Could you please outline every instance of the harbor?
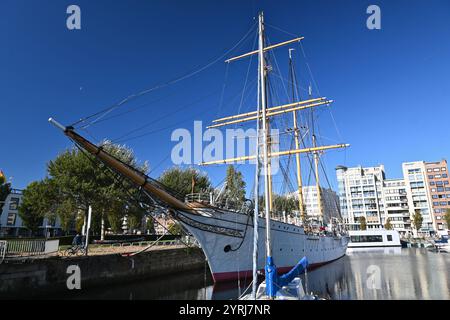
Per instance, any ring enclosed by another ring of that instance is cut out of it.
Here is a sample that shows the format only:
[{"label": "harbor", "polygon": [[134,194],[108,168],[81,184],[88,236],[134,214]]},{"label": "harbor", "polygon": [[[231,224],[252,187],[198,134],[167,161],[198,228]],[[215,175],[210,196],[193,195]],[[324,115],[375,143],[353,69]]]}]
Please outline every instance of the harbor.
[{"label": "harbor", "polygon": [[[325,298],[335,300],[450,300],[450,276],[448,272],[448,267],[450,263],[450,254],[437,254],[422,248],[399,249],[395,248],[385,249],[355,249],[339,260],[327,265],[308,272],[308,289]],[[250,283],[242,281],[240,291],[236,282],[214,285],[208,271],[206,277],[204,270],[199,269],[191,274],[175,274],[164,278],[136,281],[114,286],[109,286],[76,292],[67,292],[63,295],[63,299],[84,299],[141,300],[153,299],[184,300],[236,300],[244,291]],[[375,283],[372,287],[367,285],[368,280],[367,273],[372,272],[374,266],[379,269],[380,274],[375,276],[379,282],[377,287]]]},{"label": "harbor", "polygon": [[[7,141],[0,158],[0,300],[194,300],[198,302],[230,301],[247,307],[229,307],[240,316],[269,316],[271,303],[309,303],[313,301],[343,301],[450,300],[450,181],[446,140],[445,122],[430,129],[439,113],[444,121],[449,113],[440,103],[446,100],[447,67],[450,46],[428,36],[418,43],[413,35],[422,32],[444,36],[450,29],[446,4],[420,2],[408,7],[408,16],[433,15],[420,28],[405,18],[406,12],[390,2],[368,5],[356,0],[344,10],[340,4],[321,1],[314,3],[286,1],[281,6],[270,0],[242,2],[233,9],[225,3],[178,2],[176,6],[157,0],[137,3],[110,2],[112,25],[99,1],[68,5],[63,12],[49,2],[22,13],[21,4],[11,3],[5,6],[13,27],[0,61],[12,80],[4,79],[9,107],[1,110],[9,120],[0,128],[6,137],[15,131],[14,141]],[[186,306],[176,310],[180,316],[212,316],[215,308]],[[17,23],[19,15],[22,21],[34,21],[36,28],[28,29]],[[33,11],[48,17],[38,23]],[[43,102],[34,110],[28,108],[37,101]],[[41,52],[43,42],[51,54]],[[30,88],[28,95],[20,91],[20,87]],[[436,78],[432,86],[425,79]]]}]

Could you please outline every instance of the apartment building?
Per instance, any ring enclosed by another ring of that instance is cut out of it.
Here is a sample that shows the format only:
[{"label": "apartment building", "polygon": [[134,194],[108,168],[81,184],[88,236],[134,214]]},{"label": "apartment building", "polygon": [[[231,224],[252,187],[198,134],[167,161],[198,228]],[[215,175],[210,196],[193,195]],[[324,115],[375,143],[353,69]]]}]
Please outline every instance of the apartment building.
[{"label": "apartment building", "polygon": [[350,230],[359,230],[360,227],[361,217],[365,218],[368,229],[374,229],[381,228],[383,223],[382,219],[384,215],[383,186],[385,178],[384,166],[380,165],[376,167],[370,167],[364,168],[360,166],[358,167],[348,168],[344,166],[338,166],[336,170],[338,185],[338,191],[342,217]]},{"label": "apartment building", "polygon": [[[331,189],[327,188],[321,188],[321,195],[322,201],[323,215],[324,221],[328,222],[331,217],[339,217],[339,199],[337,193]],[[303,197],[305,210],[308,217],[314,217],[318,218],[320,216],[318,198],[317,190],[316,186],[303,186]],[[295,191],[290,195],[298,199],[298,191]]]},{"label": "apartment building", "polygon": [[350,230],[359,230],[361,217],[365,217],[368,229],[383,228],[388,219],[393,228],[403,234],[413,233],[414,227],[413,216],[416,212],[421,214],[423,219],[419,233],[423,235],[431,235],[437,233],[443,235],[448,233],[448,227],[444,218],[447,209],[450,209],[450,178],[448,174],[448,166],[446,160],[434,162],[416,161],[402,163],[403,179],[386,179],[383,165],[365,168],[360,166],[349,168],[342,166],[336,168],[338,184],[339,201],[343,218]]},{"label": "apartment building", "polygon": [[450,179],[448,175],[448,166],[446,160],[442,160],[437,162],[425,162],[426,174],[426,181],[429,191],[430,191],[432,215],[433,219],[433,226],[437,233],[442,234],[447,234],[448,227],[444,219],[444,217],[446,210],[450,209]]},{"label": "apartment building", "polygon": [[388,218],[393,228],[403,234],[407,234],[411,228],[411,220],[409,210],[406,186],[404,179],[388,179],[384,181],[383,188],[383,193],[382,191],[385,206],[384,215],[382,215],[382,224],[384,227]]},{"label": "apartment building", "polygon": [[[419,231],[421,234],[429,234],[434,232],[433,224],[434,220],[432,214],[430,190],[427,186],[425,162],[423,161],[416,161],[414,162],[407,162],[402,164],[403,175],[404,177],[407,194],[409,211],[411,218],[417,211],[421,214],[423,218],[422,226]],[[416,229],[413,223],[412,224],[412,229]]]},{"label": "apartment building", "polygon": [[[16,189],[12,189],[5,201],[2,211],[0,211],[0,236],[11,237],[26,237],[31,235],[30,231],[25,227],[18,211],[19,206],[21,203],[23,195],[21,190]],[[47,219],[42,219],[39,229],[38,235],[50,237],[59,235],[61,233],[61,229],[59,219],[55,221],[51,221]]]}]

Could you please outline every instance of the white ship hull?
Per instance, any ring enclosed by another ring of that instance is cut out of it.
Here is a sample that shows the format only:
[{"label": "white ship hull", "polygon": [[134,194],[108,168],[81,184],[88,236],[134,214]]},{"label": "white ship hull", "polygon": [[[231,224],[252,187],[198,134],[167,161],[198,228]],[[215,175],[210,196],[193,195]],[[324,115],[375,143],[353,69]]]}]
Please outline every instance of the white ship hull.
[{"label": "white ship hull", "polygon": [[[201,215],[180,211],[176,212],[177,218],[190,233],[197,239],[207,258],[212,275],[215,282],[221,282],[245,277],[250,278],[252,274],[253,228],[253,216],[233,212],[204,209]],[[349,238],[345,236],[313,236],[305,234],[303,228],[295,225],[272,220],[271,230],[272,244],[272,254],[279,273],[288,272],[302,257],[307,256],[310,268],[328,263],[345,255]],[[258,269],[264,270],[265,260],[265,219],[259,218],[259,226]]]}]

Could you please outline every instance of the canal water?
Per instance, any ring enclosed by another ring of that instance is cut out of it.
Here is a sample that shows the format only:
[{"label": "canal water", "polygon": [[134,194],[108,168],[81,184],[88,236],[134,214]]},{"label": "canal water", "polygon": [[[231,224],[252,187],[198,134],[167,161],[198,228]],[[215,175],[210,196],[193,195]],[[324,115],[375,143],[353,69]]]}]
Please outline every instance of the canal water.
[{"label": "canal water", "polygon": [[[339,300],[384,299],[390,300],[403,299],[450,299],[450,254],[431,252],[424,248],[374,248],[370,249],[348,249],[346,256],[334,262],[311,271],[302,276],[305,289],[327,299]],[[214,285],[209,272],[201,271],[197,272],[134,282],[106,287],[71,292],[64,298],[73,299],[119,299],[123,300],[158,299],[226,299],[237,299],[251,283],[247,281],[233,282]]]}]

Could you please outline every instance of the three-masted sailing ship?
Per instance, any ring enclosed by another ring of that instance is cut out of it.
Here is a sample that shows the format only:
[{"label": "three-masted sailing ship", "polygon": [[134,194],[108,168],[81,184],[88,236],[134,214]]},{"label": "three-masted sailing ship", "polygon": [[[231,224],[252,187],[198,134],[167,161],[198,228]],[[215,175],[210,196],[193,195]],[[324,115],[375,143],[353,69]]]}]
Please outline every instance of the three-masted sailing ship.
[{"label": "three-masted sailing ship", "polygon": [[[227,60],[227,64],[254,55],[258,55],[258,107],[256,111],[224,117],[214,121],[211,127],[218,127],[255,120],[262,134],[258,135],[257,154],[242,157],[208,162],[202,165],[225,164],[255,159],[261,164],[264,186],[264,210],[249,210],[242,212],[226,209],[204,201],[183,201],[155,180],[145,174],[126,164],[77,133],[73,127],[63,126],[51,118],[48,120],[58,127],[77,145],[94,156],[114,172],[129,180],[145,194],[167,208],[186,230],[196,238],[207,259],[214,281],[219,282],[245,277],[249,278],[255,274],[255,269],[263,271],[268,258],[276,262],[278,273],[288,272],[303,257],[307,257],[310,267],[326,264],[341,257],[346,253],[348,238],[345,231],[339,223],[331,223],[326,233],[322,228],[317,232],[312,232],[309,224],[304,202],[300,154],[311,154],[314,160],[320,220],[323,224],[323,207],[319,177],[319,159],[321,151],[347,147],[347,144],[318,146],[314,135],[312,138],[313,146],[302,147],[297,112],[329,104],[333,102],[323,97],[299,101],[277,106],[268,106],[266,81],[268,73],[265,56],[270,50],[303,40],[303,37],[268,46],[265,45],[263,13],[259,17],[259,49]],[[298,194],[298,204],[300,219],[289,222],[273,216],[271,162],[274,158],[295,154],[296,162]],[[292,113],[294,128],[295,148],[273,152],[270,146],[270,118]],[[254,247],[254,234],[261,234]],[[258,208],[258,200],[254,204]]]}]

